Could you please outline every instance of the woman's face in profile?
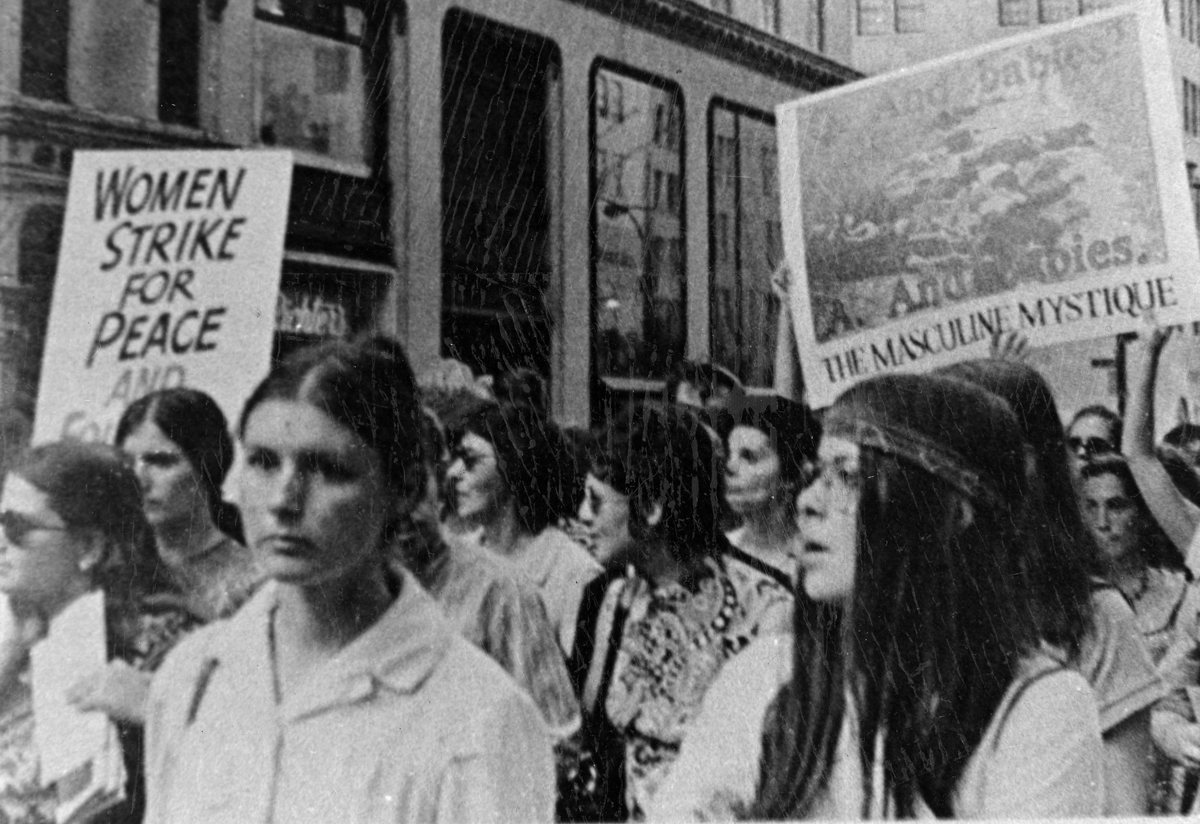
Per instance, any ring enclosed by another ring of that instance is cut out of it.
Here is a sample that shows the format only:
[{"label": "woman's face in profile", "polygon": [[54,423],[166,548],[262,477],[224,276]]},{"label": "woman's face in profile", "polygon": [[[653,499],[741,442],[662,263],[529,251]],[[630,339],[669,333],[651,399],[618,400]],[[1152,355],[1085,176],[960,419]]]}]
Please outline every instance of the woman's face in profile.
[{"label": "woman's face in profile", "polygon": [[458,518],[475,523],[486,523],[499,514],[509,499],[509,491],[500,472],[496,453],[492,444],[480,435],[468,431],[462,436],[453,452],[446,479],[447,489]]},{"label": "woman's face in profile", "polygon": [[51,508],[48,495],[19,475],[10,474],[5,477],[0,500],[0,592],[39,605],[49,605],[59,599],[86,575],[80,570],[84,549],[82,540],[66,529],[65,521]]},{"label": "woman's face in profile", "polygon": [[243,435],[245,465],[241,479],[241,509],[247,541],[268,576],[285,583],[305,586],[348,579],[379,562],[385,528],[394,513],[396,504],[377,453],[356,434],[317,408],[298,401],[268,400],[256,407],[247,421]]}]

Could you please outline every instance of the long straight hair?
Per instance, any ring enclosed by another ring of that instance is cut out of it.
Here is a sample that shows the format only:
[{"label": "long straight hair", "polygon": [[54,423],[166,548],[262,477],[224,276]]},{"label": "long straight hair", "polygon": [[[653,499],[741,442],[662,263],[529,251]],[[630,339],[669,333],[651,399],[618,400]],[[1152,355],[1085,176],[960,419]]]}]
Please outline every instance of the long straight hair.
[{"label": "long straight hair", "polygon": [[[891,799],[900,817],[911,817],[920,799],[939,817],[953,816],[952,793],[1015,674],[1020,657],[1034,646],[1038,633],[1031,599],[1011,574],[1010,551],[1022,537],[1019,522],[1004,505],[973,500],[927,472],[874,449],[862,447],[861,461],[864,483],[860,500],[854,593],[845,609],[797,604],[793,680],[774,700],[764,732],[759,789],[750,817],[768,819],[802,818],[812,813],[826,790],[848,700],[856,702],[866,804]],[[883,799],[871,799],[872,756],[877,735],[883,737]]]}]

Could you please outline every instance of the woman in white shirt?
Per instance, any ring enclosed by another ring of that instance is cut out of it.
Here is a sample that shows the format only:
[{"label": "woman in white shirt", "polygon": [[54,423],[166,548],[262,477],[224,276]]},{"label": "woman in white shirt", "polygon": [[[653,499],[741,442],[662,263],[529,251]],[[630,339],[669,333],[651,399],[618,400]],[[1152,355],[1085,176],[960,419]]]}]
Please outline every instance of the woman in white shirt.
[{"label": "woman in white shirt", "polygon": [[396,528],[424,488],[416,384],[399,347],[377,338],[360,344],[332,342],[298,352],[273,370],[248,400],[239,425],[245,458],[237,489],[247,540],[269,581],[233,618],[211,624],[174,649],[153,683],[148,714],[148,822],[435,821],[548,821],[553,812],[554,780],[550,738],[532,702],[492,660],[459,636],[412,577],[390,563]]}]

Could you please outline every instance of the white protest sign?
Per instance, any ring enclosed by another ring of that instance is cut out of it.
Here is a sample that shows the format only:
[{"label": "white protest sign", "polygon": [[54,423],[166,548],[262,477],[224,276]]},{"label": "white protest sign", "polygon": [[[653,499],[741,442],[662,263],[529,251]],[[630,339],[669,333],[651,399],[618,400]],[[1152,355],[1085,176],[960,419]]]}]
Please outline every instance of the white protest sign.
[{"label": "white protest sign", "polygon": [[1148,310],[1163,324],[1200,319],[1200,257],[1181,144],[1181,129],[1161,9],[1144,2],[1093,14],[956,55],[805,98],[778,108],[782,210],[786,253],[798,275],[791,291],[796,334],[809,400],[822,407],[855,382],[883,372],[929,370],[951,362],[985,355],[994,332],[1018,331],[1037,347],[1139,329]]},{"label": "white protest sign", "polygon": [[292,172],[292,156],[286,151],[137,151],[77,152],[74,156],[63,235],[51,307],[33,436],[35,443],[66,438],[110,442],[119,416],[129,403],[150,391],[179,386],[195,387],[211,395],[233,421],[246,397],[269,368]]}]

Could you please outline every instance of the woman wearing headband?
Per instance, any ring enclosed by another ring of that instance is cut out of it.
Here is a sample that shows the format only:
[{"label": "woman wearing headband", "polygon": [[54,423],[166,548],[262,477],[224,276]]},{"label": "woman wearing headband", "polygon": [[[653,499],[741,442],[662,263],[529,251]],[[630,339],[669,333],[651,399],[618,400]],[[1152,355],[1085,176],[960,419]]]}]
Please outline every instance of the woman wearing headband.
[{"label": "woman wearing headband", "polygon": [[[872,379],[847,391],[824,415],[818,479],[800,495],[803,588],[808,597],[797,602],[792,661],[780,661],[764,643],[734,662],[742,675],[740,695],[711,692],[704,717],[717,719],[702,738],[690,737],[675,774],[679,782],[664,790],[656,815],[666,820],[714,815],[764,819],[897,817],[1015,818],[1099,815],[1103,804],[1102,748],[1095,699],[1085,680],[1041,641],[1033,598],[1014,571],[1013,549],[1025,536],[1019,513],[1026,488],[1021,432],[1009,409],[994,395],[959,381],[931,376],[896,375]],[[726,784],[739,789],[715,798],[696,789],[707,765],[730,773]]]}]

